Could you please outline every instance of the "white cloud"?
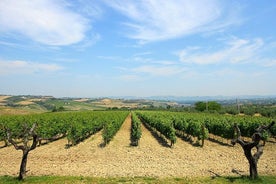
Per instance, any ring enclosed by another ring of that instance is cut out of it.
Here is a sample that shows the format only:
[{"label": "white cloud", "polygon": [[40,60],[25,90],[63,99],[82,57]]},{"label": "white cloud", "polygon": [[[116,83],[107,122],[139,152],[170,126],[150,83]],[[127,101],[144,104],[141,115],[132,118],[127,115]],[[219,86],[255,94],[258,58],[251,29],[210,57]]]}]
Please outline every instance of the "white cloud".
[{"label": "white cloud", "polygon": [[200,64],[204,64],[227,63],[246,63],[250,62],[255,61],[258,56],[258,53],[262,47],[263,47],[264,43],[262,39],[247,40],[243,39],[234,38],[224,44],[224,48],[220,49],[210,52],[211,51],[206,51],[206,49],[197,47],[191,48],[187,48],[183,50],[178,53],[179,55],[180,61],[184,62],[185,63]]},{"label": "white cloud", "polygon": [[39,72],[53,72],[58,71],[63,69],[63,67],[56,64],[46,64],[33,62],[23,61],[18,60],[16,61],[0,61],[0,75],[22,74],[31,74]]},{"label": "white cloud", "polygon": [[10,35],[21,35],[25,36],[34,41],[48,45],[56,45],[54,46],[67,45],[77,43],[81,41],[85,38],[85,32],[89,29],[88,24],[88,20],[82,16],[71,11],[65,7],[66,3],[64,1],[46,0],[37,0],[33,1],[25,0],[0,0],[0,33]]},{"label": "white cloud", "polygon": [[169,39],[200,32],[204,32],[222,28],[231,25],[236,22],[235,16],[230,11],[234,10],[235,7],[222,6],[222,2],[215,0],[195,0],[191,1],[185,0],[172,0],[168,1],[152,0],[133,1],[125,0],[106,0],[105,3],[129,18],[129,22],[124,22],[125,25],[132,29],[129,37],[140,40],[144,42]]}]

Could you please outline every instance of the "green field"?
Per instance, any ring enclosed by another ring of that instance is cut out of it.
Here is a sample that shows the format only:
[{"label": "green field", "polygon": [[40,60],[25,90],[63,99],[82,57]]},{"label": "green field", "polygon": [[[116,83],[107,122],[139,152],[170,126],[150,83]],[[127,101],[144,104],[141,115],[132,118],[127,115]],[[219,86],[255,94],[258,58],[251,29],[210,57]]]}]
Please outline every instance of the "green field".
[{"label": "green field", "polygon": [[219,177],[215,178],[205,177],[183,178],[173,178],[175,177],[167,178],[161,178],[139,177],[134,177],[128,178],[124,177],[108,178],[86,177],[68,176],[32,176],[28,177],[23,181],[19,182],[16,178],[8,176],[0,176],[0,183],[11,184],[17,184],[21,183],[32,184],[54,184],[65,183],[67,184],[72,183],[76,184],[91,183],[121,183],[139,183],[162,184],[168,184],[166,183],[179,184],[187,183],[194,184],[206,183],[215,184],[228,184],[226,183],[241,184],[261,183],[268,184],[276,184],[276,176],[262,176],[256,180],[252,180],[248,178],[244,177]]}]

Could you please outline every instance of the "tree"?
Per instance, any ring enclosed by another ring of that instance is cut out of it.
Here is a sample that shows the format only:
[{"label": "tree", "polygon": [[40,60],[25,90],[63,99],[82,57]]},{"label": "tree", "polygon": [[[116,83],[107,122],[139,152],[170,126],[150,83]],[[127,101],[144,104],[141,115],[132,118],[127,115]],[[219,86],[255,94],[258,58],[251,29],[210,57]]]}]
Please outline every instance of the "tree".
[{"label": "tree", "polygon": [[[23,180],[26,174],[26,168],[28,155],[30,151],[35,149],[37,145],[38,141],[38,137],[35,131],[37,125],[35,122],[31,128],[26,124],[22,125],[24,126],[23,129],[22,133],[20,136],[22,139],[23,146],[13,140],[11,131],[8,129],[6,129],[7,137],[9,142],[13,145],[16,150],[22,150],[23,153],[21,162],[19,174],[18,178],[19,180]],[[31,136],[32,138],[32,143],[30,147],[28,144],[28,143]]]},{"label": "tree", "polygon": [[208,108],[209,110],[218,111],[221,109],[221,105],[218,103],[214,101],[209,101],[211,102],[207,102]]},{"label": "tree", "polygon": [[203,111],[206,110],[207,103],[206,105],[207,102],[204,102],[200,101],[201,102],[196,102],[195,105],[195,109],[199,111]]},{"label": "tree", "polygon": [[[250,177],[250,178],[254,179],[258,178],[257,164],[259,159],[263,153],[263,148],[265,144],[266,139],[267,138],[262,135],[267,135],[267,133],[271,127],[275,124],[274,120],[273,122],[266,126],[263,125],[256,129],[255,133],[252,136],[252,141],[244,141],[241,137],[241,133],[239,128],[237,124],[234,125],[234,129],[236,136],[232,141],[231,141],[234,146],[237,143],[239,143],[242,147],[244,151],[244,153],[249,163]],[[256,147],[257,151],[252,155],[251,149],[255,147]],[[263,143],[261,144],[260,142],[262,139]]]},{"label": "tree", "polygon": [[65,108],[62,106],[61,105],[58,109],[56,106],[52,109],[52,112],[58,112],[65,111]]},{"label": "tree", "polygon": [[195,109],[199,111],[209,110],[212,111],[219,111],[221,109],[221,105],[218,103],[214,101],[206,102],[198,101],[200,102],[196,102],[195,105]]}]

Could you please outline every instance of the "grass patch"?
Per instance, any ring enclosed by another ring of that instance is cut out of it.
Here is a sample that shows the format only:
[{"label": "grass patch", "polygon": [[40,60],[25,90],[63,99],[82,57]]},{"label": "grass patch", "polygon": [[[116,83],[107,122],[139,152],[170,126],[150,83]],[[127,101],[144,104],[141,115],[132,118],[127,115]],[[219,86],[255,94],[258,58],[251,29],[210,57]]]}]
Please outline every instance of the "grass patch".
[{"label": "grass patch", "polygon": [[262,176],[256,180],[252,180],[246,177],[221,177],[213,178],[209,177],[179,178],[173,178],[175,177],[167,178],[141,177],[118,177],[114,178],[112,177],[108,178],[94,177],[70,176],[27,176],[24,181],[18,181],[16,177],[8,176],[0,176],[0,183],[11,184],[22,184],[20,183],[27,184],[57,184],[61,183],[66,184],[74,183],[75,184],[94,183],[105,184],[122,183],[126,184],[131,183],[148,183],[153,184],[182,183],[186,183],[197,184],[201,183],[220,184],[231,183],[240,184],[262,183],[267,184],[276,184],[276,176]]}]

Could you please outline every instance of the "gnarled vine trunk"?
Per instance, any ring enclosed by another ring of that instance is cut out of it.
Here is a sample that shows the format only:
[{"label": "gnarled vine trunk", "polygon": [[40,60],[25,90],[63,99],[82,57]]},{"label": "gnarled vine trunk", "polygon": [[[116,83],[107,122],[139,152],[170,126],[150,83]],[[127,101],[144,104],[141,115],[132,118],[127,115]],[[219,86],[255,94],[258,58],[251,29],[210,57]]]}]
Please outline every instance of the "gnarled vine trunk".
[{"label": "gnarled vine trunk", "polygon": [[[36,126],[36,124],[33,124],[32,128],[29,131],[26,125],[25,128],[22,135],[23,135],[23,145],[19,145],[12,139],[11,132],[8,130],[6,130],[7,134],[8,140],[15,148],[17,150],[22,150],[23,153],[21,162],[20,167],[18,179],[21,180],[23,180],[25,176],[27,171],[26,172],[27,161],[28,155],[30,151],[36,148],[38,141],[38,137],[34,130]],[[33,141],[31,146],[28,146],[29,137],[32,136],[32,141]]]},{"label": "gnarled vine trunk", "polygon": [[[263,152],[260,148],[264,146],[262,145],[257,145],[253,144],[251,145],[250,144],[246,145],[242,146],[242,147],[244,151],[244,153],[249,163],[250,178],[254,179],[258,177],[257,164],[259,159]],[[259,149],[257,148],[257,151],[253,156],[251,151],[253,147],[260,147],[259,148]]]},{"label": "gnarled vine trunk", "polygon": [[[265,140],[262,137],[262,132],[267,131],[276,123],[274,121],[271,123],[267,126],[260,126],[252,136],[252,141],[250,142],[242,140],[241,135],[241,133],[239,128],[236,123],[234,127],[236,135],[236,136],[237,137],[232,140],[232,144],[234,145],[237,143],[239,143],[242,147],[244,151],[244,153],[249,163],[250,178],[254,179],[258,178],[258,175],[257,164],[260,157],[263,153],[263,148],[265,144]],[[252,155],[252,154],[251,150],[255,147],[256,147],[257,151]],[[263,142],[261,145],[260,141],[263,140]]]},{"label": "gnarled vine trunk", "polygon": [[21,162],[19,175],[18,178],[19,180],[23,180],[26,174],[27,159],[29,151],[23,151],[23,154]]}]

